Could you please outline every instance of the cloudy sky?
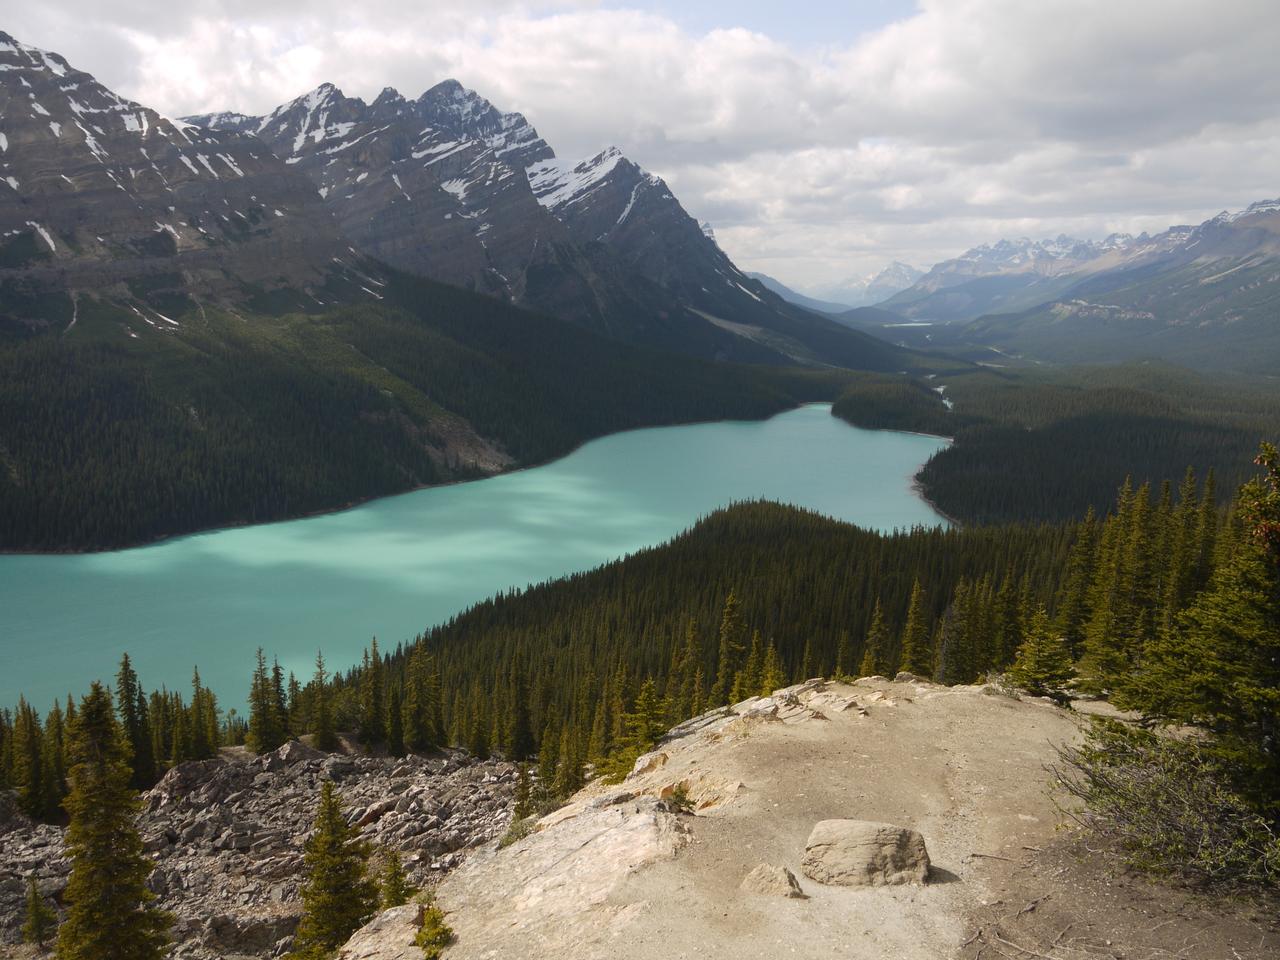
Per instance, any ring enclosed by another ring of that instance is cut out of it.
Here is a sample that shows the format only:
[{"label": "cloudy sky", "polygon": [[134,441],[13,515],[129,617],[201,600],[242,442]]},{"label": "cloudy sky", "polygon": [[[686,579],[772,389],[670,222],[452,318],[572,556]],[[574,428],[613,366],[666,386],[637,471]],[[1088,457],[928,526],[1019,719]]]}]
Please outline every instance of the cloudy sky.
[{"label": "cloudy sky", "polygon": [[503,107],[524,112],[562,156],[585,156],[611,143],[668,180],[693,216],[713,222],[722,244],[739,263],[813,292],[899,259],[923,266],[1000,236],[1104,235],[1115,230],[1158,230],[1280,194],[1280,22],[1274,0],[635,0],[203,0],[199,5],[163,0],[48,0],[10,6],[0,26],[26,42],[56,50],[118,91],[173,116],[218,108],[261,113],[327,80],[368,99],[388,84],[410,96],[451,75]]}]

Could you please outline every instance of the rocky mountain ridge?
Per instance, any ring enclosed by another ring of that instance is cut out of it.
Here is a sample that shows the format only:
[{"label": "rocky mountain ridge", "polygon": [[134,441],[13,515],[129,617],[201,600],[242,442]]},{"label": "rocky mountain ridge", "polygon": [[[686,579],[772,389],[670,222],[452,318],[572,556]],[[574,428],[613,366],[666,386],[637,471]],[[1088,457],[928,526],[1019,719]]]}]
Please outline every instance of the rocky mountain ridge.
[{"label": "rocky mountain ridge", "polygon": [[688,214],[665,182],[611,147],[579,162],[560,159],[521,113],[503,113],[479,94],[447,79],[413,100],[388,87],[371,103],[348,97],[328,83],[260,118],[225,113],[188,117],[190,122],[258,137],[291,168],[308,176],[344,231],[362,252],[396,267],[579,322],[619,339],[709,357],[750,361],[893,365],[875,342],[796,309],[739,270],[700,223]]},{"label": "rocky mountain ridge", "polygon": [[257,140],[232,131],[203,130],[120,97],[63,58],[0,33],[0,305],[8,318],[39,327],[55,316],[66,327],[77,317],[79,297],[114,299],[130,304],[126,325],[170,330],[180,324],[176,315],[206,299],[247,299],[283,286],[319,290],[346,272],[336,261],[351,255],[332,218],[306,180],[277,159]]}]

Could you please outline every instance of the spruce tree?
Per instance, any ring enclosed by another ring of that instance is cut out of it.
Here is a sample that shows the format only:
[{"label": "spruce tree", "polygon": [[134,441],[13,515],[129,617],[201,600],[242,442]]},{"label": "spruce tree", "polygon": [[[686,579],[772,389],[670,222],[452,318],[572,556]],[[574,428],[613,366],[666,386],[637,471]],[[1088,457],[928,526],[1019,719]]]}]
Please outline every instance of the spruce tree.
[{"label": "spruce tree", "polygon": [[322,653],[318,651],[316,659],[316,670],[312,682],[312,726],[313,742],[316,749],[328,752],[337,749],[338,743],[327,679],[327,673]]},{"label": "spruce tree", "polygon": [[18,804],[21,810],[33,819],[42,819],[53,812],[46,807],[49,793],[44,765],[43,734],[37,712],[20,696],[14,720],[12,739],[13,743],[11,781],[18,794]]},{"label": "spruce tree", "polygon": [[513,657],[509,680],[511,697],[507,736],[510,760],[525,760],[534,754],[533,730],[528,701],[528,688],[521,659],[518,653]]},{"label": "spruce tree", "polygon": [[1042,606],[1034,615],[1027,629],[1024,639],[1017,652],[1015,662],[1008,672],[1011,680],[1018,686],[1037,696],[1046,696],[1060,689],[1063,684],[1072,677],[1073,671],[1066,639],[1051,625],[1046,611]]},{"label": "spruce tree", "polygon": [[370,650],[366,650],[359,678],[360,712],[360,738],[367,748],[381,743],[386,739],[385,721],[383,664],[375,636],[372,641]]},{"label": "spruce tree", "polygon": [[281,722],[282,713],[277,700],[273,675],[268,672],[263,649],[258,647],[255,668],[250,685],[250,711],[246,744],[254,753],[261,754],[272,752],[281,746],[286,738]]},{"label": "spruce tree", "polygon": [[932,645],[930,640],[927,613],[924,608],[924,591],[918,578],[914,583],[911,591],[905,625],[902,633],[900,669],[923,678],[932,677],[934,669]]},{"label": "spruce tree", "polygon": [[877,599],[864,645],[859,675],[864,677],[882,674],[885,670],[885,657],[888,644],[888,631],[884,620],[881,602]]},{"label": "spruce tree", "polygon": [[402,720],[402,699],[399,684],[393,683],[388,691],[387,702],[387,749],[390,756],[395,757],[403,757],[406,752]]},{"label": "spruce tree", "polygon": [[130,765],[132,770],[131,785],[138,790],[145,790],[155,783],[157,776],[150,726],[143,691],[126,652],[122,657],[116,684],[116,702],[123,730],[130,752]]},{"label": "spruce tree", "polygon": [[720,627],[716,679],[709,694],[709,705],[719,706],[728,704],[733,682],[745,650],[746,626],[741,613],[740,604],[734,592],[730,592],[723,608]]},{"label": "spruce tree", "polygon": [[70,791],[64,804],[71,819],[64,842],[73,867],[63,896],[69,910],[59,931],[56,952],[59,960],[150,960],[164,955],[170,918],[150,905],[155,898],[145,884],[153,866],[145,855],[135,823],[138,807],[137,795],[130,787],[129,753],[117,726],[110,695],[97,681],[83,700],[69,732]]},{"label": "spruce tree", "polygon": [[1220,564],[1208,586],[1178,619],[1174,627],[1151,644],[1140,669],[1122,685],[1115,698],[1118,705],[1167,722],[1193,725],[1209,731],[1214,738],[1209,748],[1234,772],[1239,786],[1273,817],[1280,816],[1280,457],[1273,446],[1265,443],[1257,462],[1267,470],[1263,478],[1248,482],[1240,493],[1240,519],[1246,535],[1234,541],[1233,553]]},{"label": "spruce tree", "polygon": [[786,680],[776,644],[771,641],[766,651],[762,668],[761,685],[757,694],[764,697],[770,696],[773,692],[785,686]]},{"label": "spruce tree", "polygon": [[29,876],[24,923],[20,931],[24,942],[35,946],[43,953],[51,934],[57,926],[57,916],[54,910],[48,906],[39,890],[34,876]]},{"label": "spruce tree", "polygon": [[306,957],[328,954],[341,946],[376,910],[378,902],[378,887],[367,875],[368,847],[347,824],[332,781],[324,781],[322,788],[312,834],[304,846],[304,879],[301,892],[303,911],[295,940],[295,954]]},{"label": "spruce tree", "polygon": [[382,868],[378,877],[379,907],[384,910],[405,904],[417,891],[409,884],[399,852],[385,847],[381,852]]}]

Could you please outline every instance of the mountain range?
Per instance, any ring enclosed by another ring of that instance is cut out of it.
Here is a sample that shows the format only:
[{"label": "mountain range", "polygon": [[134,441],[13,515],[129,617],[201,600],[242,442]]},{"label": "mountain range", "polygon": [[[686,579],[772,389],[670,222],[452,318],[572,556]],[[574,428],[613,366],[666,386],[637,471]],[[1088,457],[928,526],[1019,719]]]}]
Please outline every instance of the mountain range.
[{"label": "mountain range", "polygon": [[447,79],[411,100],[388,87],[370,104],[325,84],[259,118],[224,112],[186,118],[201,128],[255,136],[291,169],[308,177],[344,232],[361,252],[393,266],[577,322],[618,339],[717,359],[892,366],[879,343],[851,338],[836,324],[796,309],[741,272],[715,243],[714,234],[691,217],[661,178],[647,172],[612,147],[579,161],[561,160],[522,114],[500,112],[488,99]]},{"label": "mountain range", "polygon": [[1263,200],[1234,213],[1226,211],[1195,226],[1179,225],[1154,235],[1114,234],[1100,241],[1082,241],[1063,236],[1048,241],[1006,240],[974,248],[957,258],[939,263],[910,287],[879,304],[875,310],[855,311],[840,318],[875,331],[915,323],[915,342],[938,346],[976,345],[1055,362],[1106,362],[1153,357],[1206,369],[1232,368],[1269,373],[1280,361],[1280,200]]}]

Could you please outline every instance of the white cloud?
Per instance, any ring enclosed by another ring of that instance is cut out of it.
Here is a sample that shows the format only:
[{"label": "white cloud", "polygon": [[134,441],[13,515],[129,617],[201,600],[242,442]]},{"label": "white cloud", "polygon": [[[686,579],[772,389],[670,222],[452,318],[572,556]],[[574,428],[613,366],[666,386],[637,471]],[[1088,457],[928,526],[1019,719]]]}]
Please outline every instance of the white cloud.
[{"label": "white cloud", "polygon": [[171,114],[226,108],[259,113],[328,79],[352,95],[372,97],[388,83],[411,95],[450,75],[479,90],[505,109],[522,109],[560,153],[574,157],[615,142],[642,164],[666,176],[693,215],[714,221],[720,241],[742,263],[798,284],[819,285],[899,259],[924,264],[1002,235],[1157,228],[1280,192],[1280,73],[1273,66],[1280,28],[1271,0],[924,0],[916,14],[844,45],[803,53],[760,33],[731,27],[695,35],[653,12],[601,8],[590,0],[382,2],[212,0],[197,7],[143,0],[106,5],[70,0],[12,11],[5,26],[24,40],[58,50],[120,91]]}]

